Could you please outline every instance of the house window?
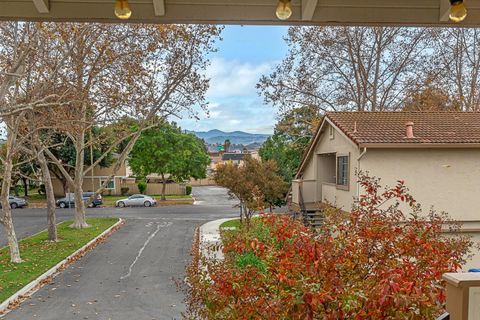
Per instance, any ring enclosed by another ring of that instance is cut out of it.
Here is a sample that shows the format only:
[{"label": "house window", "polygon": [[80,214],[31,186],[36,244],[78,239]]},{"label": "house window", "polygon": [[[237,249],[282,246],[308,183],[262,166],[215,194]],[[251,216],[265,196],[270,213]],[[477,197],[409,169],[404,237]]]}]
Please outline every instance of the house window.
[{"label": "house window", "polygon": [[334,139],[335,131],[334,127],[331,125],[329,127],[329,135],[330,139]]},{"label": "house window", "polygon": [[[114,190],[115,188],[115,180],[113,179],[110,181],[109,181],[105,189]],[[108,179],[101,179],[100,182],[100,186],[103,186],[104,182]]]},{"label": "house window", "polygon": [[348,175],[349,169],[349,157],[347,156],[338,156],[337,159],[337,177],[336,182],[337,186],[343,187],[344,188],[348,188],[349,183],[348,178],[349,180],[349,173]]}]

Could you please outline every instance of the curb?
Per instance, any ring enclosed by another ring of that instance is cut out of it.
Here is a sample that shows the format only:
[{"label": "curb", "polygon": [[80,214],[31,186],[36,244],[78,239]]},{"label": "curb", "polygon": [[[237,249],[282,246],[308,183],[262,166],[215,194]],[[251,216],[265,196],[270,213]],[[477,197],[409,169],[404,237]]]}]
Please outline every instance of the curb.
[{"label": "curb", "polygon": [[200,255],[205,257],[209,259],[218,259],[222,260],[224,257],[222,249],[222,244],[220,236],[220,225],[226,221],[235,220],[239,218],[225,218],[208,222],[204,224],[199,227],[199,251]]},{"label": "curb", "polygon": [[28,298],[46,284],[50,282],[56,276],[72,264],[79,258],[85,255],[89,251],[105,240],[125,223],[124,219],[120,218],[117,222],[80,248],[50,269],[25,286],[0,304],[0,318],[20,305],[20,303]]}]

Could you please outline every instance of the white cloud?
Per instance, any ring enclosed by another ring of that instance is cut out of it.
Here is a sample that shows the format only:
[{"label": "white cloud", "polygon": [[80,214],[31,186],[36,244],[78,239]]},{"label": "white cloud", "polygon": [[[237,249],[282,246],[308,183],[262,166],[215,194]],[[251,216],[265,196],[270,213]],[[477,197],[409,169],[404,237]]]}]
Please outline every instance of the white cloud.
[{"label": "white cloud", "polygon": [[214,58],[205,75],[210,78],[210,87],[207,93],[207,100],[209,100],[209,117],[203,112],[199,113],[200,120],[190,119],[183,119],[177,122],[185,129],[199,131],[207,131],[213,129],[219,129],[225,131],[234,131],[239,130],[254,133],[273,133],[273,129],[275,122],[275,116],[274,109],[264,105],[261,98],[258,95],[255,86],[259,79],[264,74],[268,74],[275,62],[264,62],[255,64],[233,60],[227,60],[220,58]]},{"label": "white cloud", "polygon": [[241,124],[241,121],[237,119],[232,119],[228,121],[229,125],[233,125],[231,126]]},{"label": "white cloud", "polygon": [[210,111],[210,118],[201,113],[199,122],[193,119],[183,119],[177,122],[185,129],[199,131],[207,131],[213,129],[219,129],[225,131],[234,131],[239,130],[254,133],[273,133],[273,128],[276,121],[275,114],[273,109],[262,104],[262,100],[257,97],[250,97],[246,98],[236,98],[220,99],[215,102],[216,106],[213,111]]},{"label": "white cloud", "polygon": [[206,71],[206,76],[211,79],[210,82],[210,88],[207,94],[208,98],[239,97],[247,97],[257,95],[255,86],[261,76],[262,75],[269,72],[272,67],[272,63],[266,63],[254,64],[219,58],[214,58],[211,64]]}]

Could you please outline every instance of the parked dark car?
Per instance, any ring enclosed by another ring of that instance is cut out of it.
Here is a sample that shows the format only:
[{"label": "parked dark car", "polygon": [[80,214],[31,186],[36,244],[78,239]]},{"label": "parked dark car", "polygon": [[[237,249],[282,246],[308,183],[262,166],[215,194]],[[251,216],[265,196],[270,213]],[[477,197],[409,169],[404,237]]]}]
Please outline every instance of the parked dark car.
[{"label": "parked dark car", "polygon": [[[75,206],[73,193],[70,197],[65,197],[61,198],[56,201],[56,205],[61,208],[72,208]],[[101,195],[97,195],[89,206],[90,207],[95,207],[99,206],[103,204],[102,196]],[[82,194],[82,198],[84,201],[90,198],[94,193],[92,192],[85,192]]]},{"label": "parked dark car", "polygon": [[[9,202],[10,206],[12,209],[21,208],[28,206],[28,202],[23,198],[13,196],[9,196]],[[0,209],[1,207],[1,202],[0,204]]]}]

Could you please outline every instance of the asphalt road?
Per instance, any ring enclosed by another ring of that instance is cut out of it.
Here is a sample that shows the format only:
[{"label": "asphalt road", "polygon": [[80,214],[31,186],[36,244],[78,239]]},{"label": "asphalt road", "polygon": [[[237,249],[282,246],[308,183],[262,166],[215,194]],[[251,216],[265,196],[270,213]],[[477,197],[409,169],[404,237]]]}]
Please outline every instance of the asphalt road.
[{"label": "asphalt road", "polygon": [[[177,290],[175,279],[183,279],[185,266],[189,262],[192,239],[195,227],[211,220],[227,217],[235,217],[239,211],[232,206],[236,203],[229,200],[224,189],[216,187],[197,187],[192,191],[197,200],[194,206],[184,206],[149,208],[101,208],[89,209],[88,213],[92,216],[112,216],[126,218],[126,225],[114,234],[104,243],[55,278],[54,282],[42,288],[16,310],[6,315],[3,319],[16,319],[20,320],[39,319],[45,320],[72,319],[125,320],[181,319],[181,312],[184,311],[183,294]],[[39,209],[14,210],[14,222],[18,236],[23,237],[45,228],[45,210]],[[59,220],[72,219],[73,212],[70,208],[57,211]],[[0,245],[5,243],[3,229],[0,234]]]}]

